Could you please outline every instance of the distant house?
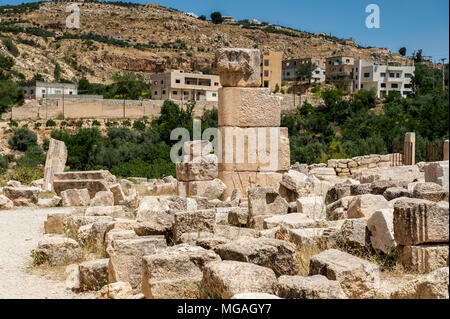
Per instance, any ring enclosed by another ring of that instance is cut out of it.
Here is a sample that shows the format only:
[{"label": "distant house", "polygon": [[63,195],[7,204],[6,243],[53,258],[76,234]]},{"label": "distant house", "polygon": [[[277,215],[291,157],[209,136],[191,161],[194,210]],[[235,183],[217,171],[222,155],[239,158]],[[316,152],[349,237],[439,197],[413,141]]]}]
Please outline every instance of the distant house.
[{"label": "distant house", "polygon": [[255,25],[261,25],[264,23],[254,18],[253,18],[250,20],[250,24]]},{"label": "distant house", "polygon": [[52,83],[46,82],[37,81],[30,83],[23,86],[25,93],[25,98],[30,99],[36,99],[54,97],[61,97],[65,95],[68,96],[74,96],[78,94],[78,88],[76,84],[64,83]]},{"label": "distant house", "polygon": [[152,98],[158,100],[172,99],[173,100],[179,100],[212,101],[218,101],[218,91],[221,86],[219,76],[215,75],[209,75],[193,73],[187,73],[180,70],[176,71],[154,74],[150,76],[152,92]]},{"label": "distant house", "polygon": [[270,88],[271,91],[275,90],[276,87],[281,88],[282,74],[282,62],[283,52],[269,52],[268,54],[264,54],[261,58],[261,69],[262,87]]},{"label": "distant house", "polygon": [[318,67],[312,73],[311,77],[311,81],[320,83],[325,81],[325,70],[326,66],[325,63],[325,59],[317,58],[298,58],[296,59],[292,59],[284,60],[282,66],[282,80],[287,81],[293,81],[297,79],[297,73],[298,69],[301,64],[309,63],[309,62],[314,64]]},{"label": "distant house", "polygon": [[198,18],[199,16],[197,14],[190,12],[185,12],[185,15],[195,18]]},{"label": "distant house", "polygon": [[236,23],[235,19],[231,16],[222,16],[223,22],[225,24],[236,24]]}]

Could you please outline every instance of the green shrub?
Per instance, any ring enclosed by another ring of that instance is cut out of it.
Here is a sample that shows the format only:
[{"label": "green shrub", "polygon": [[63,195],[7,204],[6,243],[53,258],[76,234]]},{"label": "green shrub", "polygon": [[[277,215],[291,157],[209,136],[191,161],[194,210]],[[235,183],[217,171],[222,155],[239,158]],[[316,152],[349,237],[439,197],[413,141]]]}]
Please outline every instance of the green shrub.
[{"label": "green shrub", "polygon": [[27,151],[27,150],[30,146],[37,145],[37,137],[35,133],[30,130],[25,126],[24,126],[16,130],[15,131],[13,136],[11,136],[8,142],[12,149],[22,151]]},{"label": "green shrub", "polygon": [[17,47],[14,43],[11,38],[3,38],[2,41],[3,44],[7,49],[13,56],[17,57],[20,53]]},{"label": "green shrub", "polygon": [[144,122],[140,120],[136,120],[135,122],[134,120],[133,127],[134,129],[142,131],[145,130],[146,126]]},{"label": "green shrub", "polygon": [[23,184],[30,184],[32,181],[37,180],[43,178],[44,174],[44,173],[43,169],[37,168],[33,168],[25,166],[21,166],[23,167],[18,167],[13,174],[12,174],[10,179],[12,179],[20,182]]},{"label": "green shrub", "polygon": [[8,158],[0,155],[0,174],[2,174],[7,170],[9,165],[9,161]]},{"label": "green shrub", "polygon": [[46,127],[54,127],[56,126],[56,122],[54,120],[50,119],[46,121]]},{"label": "green shrub", "polygon": [[98,120],[94,120],[92,123],[92,126],[101,126],[101,124]]},{"label": "green shrub", "polygon": [[30,146],[29,146],[25,153],[17,160],[17,163],[19,167],[26,167],[33,168],[37,167],[37,165],[45,163],[46,155],[38,145],[32,145]]}]

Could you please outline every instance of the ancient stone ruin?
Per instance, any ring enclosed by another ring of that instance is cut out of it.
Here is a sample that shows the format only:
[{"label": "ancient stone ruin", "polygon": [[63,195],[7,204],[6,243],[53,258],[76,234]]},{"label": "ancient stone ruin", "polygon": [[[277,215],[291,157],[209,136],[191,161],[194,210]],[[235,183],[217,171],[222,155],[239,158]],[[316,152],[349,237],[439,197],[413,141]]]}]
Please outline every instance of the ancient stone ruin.
[{"label": "ancient stone ruin", "polygon": [[[63,142],[52,141],[46,164],[46,182],[38,181],[29,187],[12,180],[0,190],[0,210],[3,215],[24,206],[48,211],[43,234],[32,253],[35,265],[44,264],[49,271],[56,266],[67,266],[67,288],[78,293],[95,292],[98,298],[112,299],[171,298],[191,299],[200,298],[268,299],[287,298],[305,299],[448,298],[449,272],[448,264],[449,242],[449,222],[448,161],[397,166],[390,165],[391,155],[369,155],[351,159],[330,160],[326,163],[311,165],[297,163],[290,166],[287,133],[280,125],[279,103],[266,88],[260,88],[259,51],[244,49],[221,49],[217,55],[217,66],[225,88],[221,89],[219,124],[224,151],[217,157],[209,141],[198,140],[185,143],[183,147],[184,160],[176,165],[177,179],[171,176],[155,180],[140,178],[118,179],[107,171],[63,172],[66,154]],[[276,131],[277,149],[263,149],[260,135],[270,139],[269,130]],[[243,136],[244,161],[235,156],[239,138]],[[267,166],[271,154],[277,159],[275,167]],[[234,152],[230,162],[226,159],[232,148]],[[248,157],[256,149],[255,157]],[[51,198],[48,189],[54,190]],[[395,270],[395,278],[389,274]]]}]

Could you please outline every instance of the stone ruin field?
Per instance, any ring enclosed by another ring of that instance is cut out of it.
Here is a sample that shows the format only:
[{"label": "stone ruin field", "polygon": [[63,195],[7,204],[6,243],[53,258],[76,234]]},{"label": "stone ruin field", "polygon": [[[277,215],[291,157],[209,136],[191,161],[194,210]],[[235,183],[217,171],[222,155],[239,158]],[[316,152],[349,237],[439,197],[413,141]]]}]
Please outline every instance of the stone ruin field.
[{"label": "stone ruin field", "polygon": [[[448,263],[449,243],[449,161],[393,166],[393,155],[369,155],[350,159],[330,160],[324,165],[289,164],[289,143],[286,130],[280,128],[275,167],[266,168],[263,161],[265,151],[257,147],[256,161],[224,163],[229,147],[220,156],[214,155],[211,142],[198,140],[183,145],[183,161],[177,164],[177,176],[154,180],[136,178],[120,179],[106,171],[64,172],[68,152],[63,142],[51,139],[43,178],[27,186],[11,180],[0,191],[0,298],[193,299],[278,299],[448,299],[449,273]],[[253,129],[269,130],[280,126],[279,101],[264,88],[260,88],[259,50],[222,49],[217,52],[216,63],[224,87],[219,94],[219,131],[230,129],[238,135]],[[233,142],[224,133],[222,143],[234,146]]]}]

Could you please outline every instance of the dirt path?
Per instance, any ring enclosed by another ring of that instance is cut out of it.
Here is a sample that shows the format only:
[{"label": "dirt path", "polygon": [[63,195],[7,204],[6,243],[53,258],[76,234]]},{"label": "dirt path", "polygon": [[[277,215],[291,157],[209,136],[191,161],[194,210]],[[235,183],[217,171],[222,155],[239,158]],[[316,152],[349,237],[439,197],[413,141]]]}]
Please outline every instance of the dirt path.
[{"label": "dirt path", "polygon": [[69,290],[66,290],[64,282],[49,279],[28,273],[26,268],[31,264],[30,250],[36,248],[38,241],[43,237],[43,225],[49,211],[54,211],[57,209],[34,209],[26,208],[17,210],[0,211],[0,299],[6,298],[19,299],[32,299],[36,298],[41,299],[93,298],[94,294],[76,294]]}]

